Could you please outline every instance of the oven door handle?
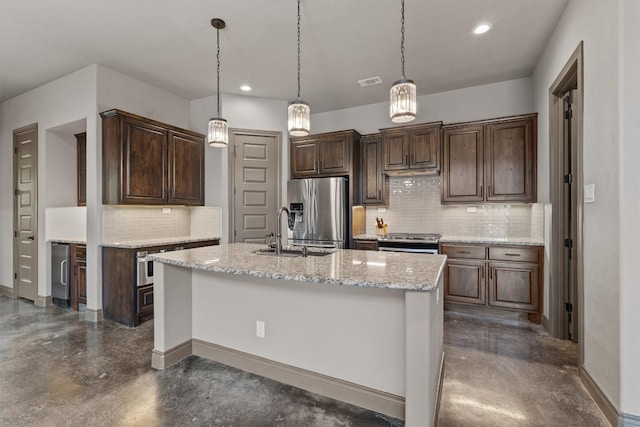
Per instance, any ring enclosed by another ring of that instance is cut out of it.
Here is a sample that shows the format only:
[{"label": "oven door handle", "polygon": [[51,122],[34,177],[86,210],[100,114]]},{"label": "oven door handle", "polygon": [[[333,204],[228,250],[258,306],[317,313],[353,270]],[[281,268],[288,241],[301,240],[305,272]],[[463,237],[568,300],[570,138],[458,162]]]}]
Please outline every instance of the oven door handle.
[{"label": "oven door handle", "polygon": [[436,254],[438,253],[437,249],[430,249],[408,248],[403,248],[383,247],[379,247],[378,251],[395,252],[417,253],[430,254]]}]

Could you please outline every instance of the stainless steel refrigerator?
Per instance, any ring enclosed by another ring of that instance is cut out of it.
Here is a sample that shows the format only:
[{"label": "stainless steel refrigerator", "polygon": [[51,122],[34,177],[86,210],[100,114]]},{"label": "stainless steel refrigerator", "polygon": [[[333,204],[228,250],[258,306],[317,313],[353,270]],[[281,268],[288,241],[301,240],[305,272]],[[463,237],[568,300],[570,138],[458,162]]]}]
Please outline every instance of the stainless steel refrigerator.
[{"label": "stainless steel refrigerator", "polygon": [[302,245],[320,247],[345,248],[349,239],[348,226],[348,182],[346,177],[332,177],[330,178],[319,178],[297,179],[288,181],[288,199],[291,218],[288,235],[290,245]]},{"label": "stainless steel refrigerator", "polygon": [[51,261],[51,274],[52,296],[55,303],[59,305],[69,305],[70,296],[69,287],[69,279],[70,267],[69,263],[70,257],[70,246],[67,244],[63,244],[53,243],[51,246],[51,252],[52,256]]}]

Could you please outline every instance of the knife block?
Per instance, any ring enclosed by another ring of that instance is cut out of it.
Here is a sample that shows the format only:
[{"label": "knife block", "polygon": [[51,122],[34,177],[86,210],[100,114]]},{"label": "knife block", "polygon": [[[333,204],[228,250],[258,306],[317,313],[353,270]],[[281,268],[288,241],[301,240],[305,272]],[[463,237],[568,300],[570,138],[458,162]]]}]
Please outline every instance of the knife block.
[{"label": "knife block", "polygon": [[380,236],[388,234],[388,224],[383,224],[383,227],[375,227],[376,235]]}]

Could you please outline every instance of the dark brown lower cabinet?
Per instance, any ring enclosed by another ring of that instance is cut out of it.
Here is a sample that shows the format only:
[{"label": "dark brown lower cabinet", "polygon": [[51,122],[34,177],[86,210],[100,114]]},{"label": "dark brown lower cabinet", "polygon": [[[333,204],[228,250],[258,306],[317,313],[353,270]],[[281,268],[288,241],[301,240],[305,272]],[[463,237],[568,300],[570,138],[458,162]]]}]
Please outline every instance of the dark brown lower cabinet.
[{"label": "dark brown lower cabinet", "polygon": [[153,319],[153,284],[137,287],[137,272],[136,253],[142,251],[148,252],[165,250],[184,249],[216,245],[220,243],[218,239],[177,245],[159,246],[140,248],[129,248],[103,247],[102,251],[103,273],[103,317],[128,326],[134,327],[145,321]]},{"label": "dark brown lower cabinet", "polygon": [[354,243],[354,249],[359,250],[370,250],[377,251],[378,249],[378,242],[375,240],[355,240]]},{"label": "dark brown lower cabinet", "polygon": [[529,320],[537,323],[541,322],[542,304],[542,289],[541,276],[543,247],[534,246],[497,246],[441,244],[440,252],[448,256],[444,280],[444,300],[448,302],[487,307],[489,315],[493,308],[526,313]]},{"label": "dark brown lower cabinet", "polygon": [[72,308],[77,311],[79,308],[79,304],[86,304],[86,245],[78,244],[72,244],[70,254],[71,277],[70,284],[70,295]]}]

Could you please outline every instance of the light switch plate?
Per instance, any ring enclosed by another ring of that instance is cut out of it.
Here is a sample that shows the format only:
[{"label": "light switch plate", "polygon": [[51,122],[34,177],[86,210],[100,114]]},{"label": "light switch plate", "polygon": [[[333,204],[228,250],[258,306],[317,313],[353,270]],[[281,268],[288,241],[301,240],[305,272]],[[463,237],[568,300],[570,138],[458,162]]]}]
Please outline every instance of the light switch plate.
[{"label": "light switch plate", "polygon": [[587,203],[595,203],[595,184],[588,184],[584,186],[584,202]]},{"label": "light switch plate", "polygon": [[162,213],[165,214],[170,214],[171,212],[171,208],[162,208]]},{"label": "light switch plate", "polygon": [[470,213],[476,213],[477,211],[477,207],[467,207],[467,212]]},{"label": "light switch plate", "polygon": [[387,210],[387,209],[383,207],[379,207],[378,209],[377,207],[377,211],[381,213],[385,213]]}]

